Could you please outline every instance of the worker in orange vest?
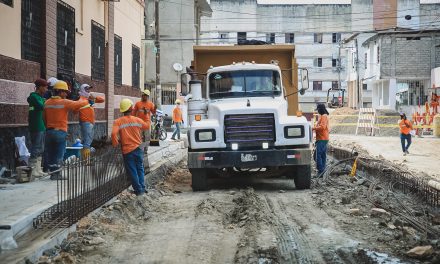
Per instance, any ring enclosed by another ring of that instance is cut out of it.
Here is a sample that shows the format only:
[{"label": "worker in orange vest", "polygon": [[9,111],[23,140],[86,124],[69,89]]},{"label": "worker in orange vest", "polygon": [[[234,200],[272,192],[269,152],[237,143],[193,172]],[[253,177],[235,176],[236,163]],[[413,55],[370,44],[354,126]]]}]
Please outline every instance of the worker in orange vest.
[{"label": "worker in orange vest", "polygon": [[329,139],[329,123],[328,116],[329,114],[324,104],[318,104],[317,109],[319,115],[317,123],[313,128],[313,132],[314,130],[316,134],[316,143],[315,141],[316,149],[316,163],[319,176],[324,172],[326,165],[326,158],[327,146]]},{"label": "worker in orange vest", "polygon": [[51,180],[55,180],[62,179],[59,170],[62,164],[64,155],[66,148],[66,140],[68,125],[68,111],[79,111],[79,109],[89,103],[86,101],[75,101],[67,100],[66,98],[69,91],[67,83],[63,81],[57,81],[53,88],[53,95],[45,103],[43,113],[43,118],[46,126],[45,149],[47,152],[49,171],[51,171]]},{"label": "worker in orange vest", "polygon": [[102,97],[98,96],[96,97],[91,94],[90,91],[93,87],[87,84],[82,84],[79,91],[80,99],[78,100],[88,102],[88,104],[80,108],[79,113],[79,118],[80,122],[82,143],[83,147],[82,151],[82,155],[81,155],[83,159],[88,159],[90,156],[90,150],[94,135],[95,114],[94,105],[96,103],[102,103],[106,100]]},{"label": "worker in orange vest", "polygon": [[178,98],[175,103],[177,104],[173,110],[173,113],[172,120],[175,126],[175,129],[173,133],[171,138],[172,140],[176,140],[176,134],[179,141],[180,139],[180,127],[182,123],[183,125],[183,118],[182,111],[180,107],[181,102]]},{"label": "worker in orange vest", "polygon": [[412,140],[411,131],[413,128],[411,121],[407,120],[406,114],[402,113],[400,115],[401,119],[399,123],[401,144],[403,153],[404,156],[410,153],[408,150]]},{"label": "worker in orange vest", "polygon": [[120,103],[120,111],[124,116],[115,120],[113,125],[111,137],[113,146],[121,145],[124,163],[126,170],[131,178],[132,186],[136,195],[141,195],[145,193],[146,189],[144,181],[144,170],[143,159],[144,153],[141,147],[142,141],[141,135],[143,131],[149,130],[148,124],[139,118],[131,115],[133,103],[130,99],[122,99]]}]

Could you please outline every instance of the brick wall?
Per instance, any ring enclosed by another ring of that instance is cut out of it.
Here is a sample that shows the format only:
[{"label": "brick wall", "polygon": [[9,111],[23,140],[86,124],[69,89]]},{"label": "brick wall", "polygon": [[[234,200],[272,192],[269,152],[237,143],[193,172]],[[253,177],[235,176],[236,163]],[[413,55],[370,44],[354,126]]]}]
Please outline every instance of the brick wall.
[{"label": "brick wall", "polygon": [[431,70],[431,51],[432,39],[429,37],[423,37],[419,40],[407,40],[407,38],[396,38],[396,56],[395,54],[396,62],[396,76],[399,76],[401,78],[406,76],[413,77],[430,78]]},{"label": "brick wall", "polygon": [[108,99],[106,102],[106,108],[107,130],[107,135],[110,136],[114,120],[114,95],[115,91],[114,78],[114,2],[106,2],[106,5],[108,17],[107,41],[108,41],[106,49],[105,59],[106,59],[105,63],[106,67],[105,79],[106,83],[106,94],[109,94]]}]

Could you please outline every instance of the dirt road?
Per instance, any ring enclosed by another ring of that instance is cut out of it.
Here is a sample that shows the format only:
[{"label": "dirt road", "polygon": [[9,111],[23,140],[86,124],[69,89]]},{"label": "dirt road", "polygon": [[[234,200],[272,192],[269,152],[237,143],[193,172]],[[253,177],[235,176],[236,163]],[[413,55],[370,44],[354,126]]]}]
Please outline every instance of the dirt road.
[{"label": "dirt road", "polygon": [[[179,169],[170,172],[165,181],[161,182],[146,196],[137,197],[125,192],[113,203],[95,214],[85,218],[78,225],[78,231],[60,246],[63,253],[57,257],[68,263],[76,262],[85,263],[436,263],[438,259],[438,240],[411,227],[405,220],[386,213],[374,217],[370,212],[372,206],[367,200],[368,185],[352,182],[345,176],[335,177],[328,186],[316,183],[312,190],[296,191],[292,180],[282,179],[217,179],[211,184],[213,189],[207,192],[193,193],[190,186],[191,176],[182,164]],[[418,245],[430,245],[432,250],[420,261],[406,257],[405,252]],[[426,219],[425,208],[409,197],[396,196],[400,203],[413,210],[419,210],[419,220]],[[389,195],[388,191],[374,193],[377,203],[387,200],[392,207],[397,204]]]}]

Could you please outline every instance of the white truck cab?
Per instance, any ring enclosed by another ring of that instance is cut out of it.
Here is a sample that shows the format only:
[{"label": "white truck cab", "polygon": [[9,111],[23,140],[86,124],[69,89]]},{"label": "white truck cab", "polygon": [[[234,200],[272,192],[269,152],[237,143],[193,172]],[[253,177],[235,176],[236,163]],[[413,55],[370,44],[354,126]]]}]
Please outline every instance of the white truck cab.
[{"label": "white truck cab", "polygon": [[304,116],[288,116],[287,112],[288,106],[280,67],[275,64],[258,64],[250,62],[242,62],[218,67],[211,67],[207,72],[204,82],[204,93],[202,89],[202,81],[190,81],[190,88],[192,97],[188,102],[188,110],[190,126],[188,132],[188,165],[193,177],[193,187],[194,191],[207,189],[206,178],[218,172],[239,172],[257,168],[272,175],[286,176],[295,180],[295,184],[298,189],[310,188],[311,174],[310,166],[311,160],[311,146],[312,134],[310,124]]}]

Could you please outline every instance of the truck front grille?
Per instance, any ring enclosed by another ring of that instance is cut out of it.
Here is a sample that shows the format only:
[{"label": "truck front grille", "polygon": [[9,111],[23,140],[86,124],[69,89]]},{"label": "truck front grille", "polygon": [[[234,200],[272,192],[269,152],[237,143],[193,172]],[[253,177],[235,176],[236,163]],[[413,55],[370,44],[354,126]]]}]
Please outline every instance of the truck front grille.
[{"label": "truck front grille", "polygon": [[268,142],[271,146],[275,140],[275,129],[274,114],[243,114],[241,115],[225,115],[224,122],[225,130],[224,128],[225,133],[224,137],[225,139],[225,143],[237,143],[241,146],[250,147],[261,147],[262,142]]}]

